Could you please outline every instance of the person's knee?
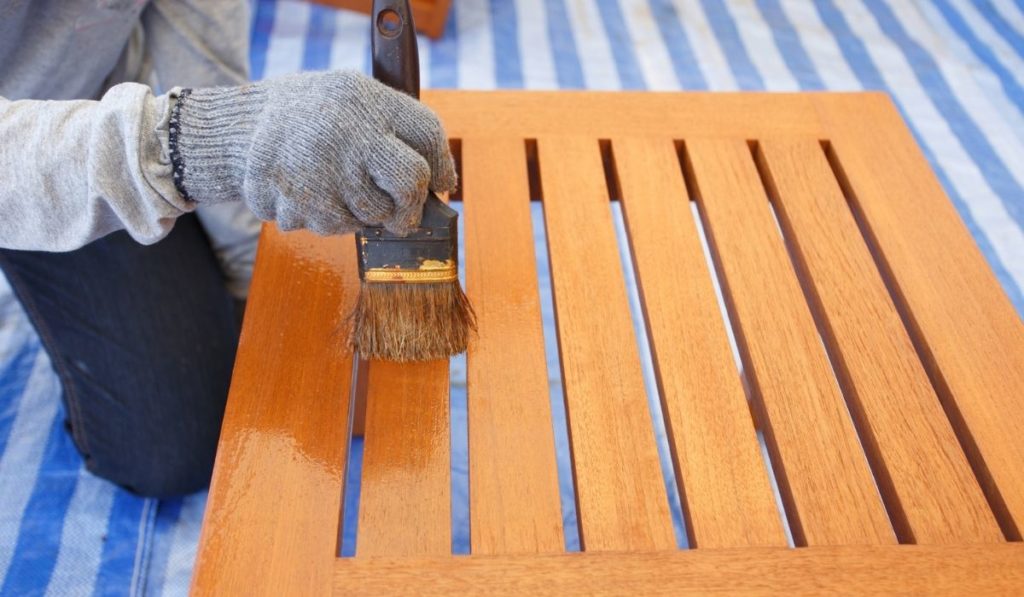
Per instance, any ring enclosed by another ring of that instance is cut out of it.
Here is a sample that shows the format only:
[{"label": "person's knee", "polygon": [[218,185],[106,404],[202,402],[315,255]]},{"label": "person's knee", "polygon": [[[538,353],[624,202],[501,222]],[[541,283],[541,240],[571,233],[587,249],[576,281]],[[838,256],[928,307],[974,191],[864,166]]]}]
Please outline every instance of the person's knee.
[{"label": "person's knee", "polygon": [[189,494],[205,488],[210,481],[216,450],[216,441],[198,441],[192,436],[170,435],[165,433],[152,436],[146,440],[123,445],[111,450],[92,452],[86,460],[86,466],[94,474],[110,481],[135,494],[145,497],[166,498]]},{"label": "person's knee", "polygon": [[203,489],[208,486],[212,469],[213,460],[211,456],[208,463],[196,463],[184,464],[176,462],[156,463],[146,470],[140,470],[132,471],[127,475],[113,481],[126,490],[141,497],[158,498],[170,498],[190,494]]},{"label": "person's knee", "polygon": [[[144,414],[125,412],[124,419],[115,423],[107,421],[101,426],[85,424],[83,441],[76,441],[90,471],[140,496],[163,498],[193,493],[207,486],[211,477],[227,389],[222,389],[184,396],[165,388],[157,399],[165,404],[178,404],[175,408],[158,408]],[[189,404],[197,406],[193,408],[179,408]]]}]

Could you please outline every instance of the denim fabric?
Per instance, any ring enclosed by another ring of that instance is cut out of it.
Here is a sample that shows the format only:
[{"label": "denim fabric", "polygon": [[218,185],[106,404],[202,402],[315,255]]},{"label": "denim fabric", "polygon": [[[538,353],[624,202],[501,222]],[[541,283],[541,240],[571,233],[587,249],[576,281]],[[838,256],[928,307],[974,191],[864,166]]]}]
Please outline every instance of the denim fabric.
[{"label": "denim fabric", "polygon": [[60,379],[68,429],[89,470],[138,494],[161,497],[188,493],[204,487],[209,480],[234,359],[239,330],[236,305],[225,287],[223,276],[208,241],[194,214],[180,217],[170,235],[154,246],[139,245],[124,232],[113,233],[71,253],[52,253],[0,250],[0,265],[38,333]]}]

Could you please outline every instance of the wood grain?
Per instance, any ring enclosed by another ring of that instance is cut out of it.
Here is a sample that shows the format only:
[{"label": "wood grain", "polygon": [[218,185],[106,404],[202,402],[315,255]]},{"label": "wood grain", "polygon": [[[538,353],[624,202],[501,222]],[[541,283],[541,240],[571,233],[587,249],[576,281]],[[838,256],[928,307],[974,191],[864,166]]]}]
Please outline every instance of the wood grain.
[{"label": "wood grain", "polygon": [[544,207],[566,403],[575,474],[581,542],[587,551],[650,549],[668,549],[676,545],[641,372],[636,341],[633,331],[598,142],[584,137],[537,139]]},{"label": "wood grain", "polygon": [[[847,181],[852,205],[865,224],[867,234],[874,247],[926,367],[1008,539],[1020,540],[1024,517],[1024,416],[1020,416],[1024,384],[1024,324],[996,279],[888,97],[880,95],[855,99],[850,96],[819,98],[833,135],[830,142]],[[857,122],[871,122],[871,126],[856,126]]]},{"label": "wood grain", "polygon": [[675,464],[683,496],[691,547],[710,548],[787,544],[741,383],[734,362],[693,216],[675,148],[671,139],[615,138],[612,143],[624,212],[644,307],[666,425],[674,450]]},{"label": "wood grain", "polygon": [[449,365],[447,360],[417,363],[395,363],[370,360],[358,531],[356,542],[356,557],[387,555],[435,555],[451,553],[451,511]]},{"label": "wood grain", "polygon": [[[193,595],[314,595],[328,593],[338,541],[341,492],[348,445],[348,422],[351,355],[345,352],[343,335],[336,333],[355,298],[358,285],[353,237],[322,239],[306,232],[282,233],[269,224],[263,232],[222,431],[192,583]],[[271,334],[266,321],[275,323]]]},{"label": "wood grain", "polygon": [[762,422],[795,541],[805,545],[879,543],[896,541],[861,447],[788,256],[745,140],[688,140],[687,149],[699,203],[708,226],[708,241],[717,255],[725,297],[730,306],[740,351],[765,416]]},{"label": "wood grain", "polygon": [[1024,546],[1019,544],[963,546],[885,546],[782,548],[707,549],[670,552],[582,553],[525,557],[506,556],[462,558],[406,559],[391,558],[363,561],[337,561],[334,583],[335,594],[498,595],[711,595],[1015,595],[1024,583]]},{"label": "wood grain", "polygon": [[785,135],[828,136],[818,118],[814,94],[760,93],[691,93],[617,92],[458,91],[424,90],[421,99],[437,112],[451,137],[484,136],[530,138],[549,136],[579,136],[597,139],[627,136],[651,136],[681,139],[699,136],[717,136],[743,139]]},{"label": "wood grain", "polygon": [[927,377],[817,139],[790,139],[762,140],[759,156],[782,228],[790,241],[797,266],[804,272],[813,307],[818,311],[825,342],[832,347],[833,363],[855,419],[859,421],[860,437],[872,462],[894,526],[904,542],[929,543],[996,542],[1004,539]]},{"label": "wood grain", "polygon": [[544,344],[530,210],[530,196],[524,142],[519,139],[468,139],[463,139],[463,184],[467,293],[477,313],[478,331],[468,347],[468,411],[472,552],[476,554],[551,552],[563,551],[564,540]]}]

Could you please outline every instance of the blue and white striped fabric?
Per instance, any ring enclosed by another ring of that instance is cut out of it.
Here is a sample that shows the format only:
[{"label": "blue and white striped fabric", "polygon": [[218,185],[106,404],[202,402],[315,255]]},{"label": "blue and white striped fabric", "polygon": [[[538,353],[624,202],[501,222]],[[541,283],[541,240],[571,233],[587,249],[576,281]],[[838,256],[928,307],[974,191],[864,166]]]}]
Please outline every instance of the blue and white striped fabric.
[{"label": "blue and white striped fabric", "polygon": [[[1015,0],[454,0],[447,32],[438,42],[421,39],[422,80],[427,87],[464,88],[711,90],[885,90],[893,96],[959,212],[1019,312],[1024,309],[1024,1]],[[58,385],[46,356],[11,294],[0,286],[0,594],[182,594],[186,593],[206,496],[161,502],[134,498],[86,474],[62,428]],[[252,69],[256,79],[304,69],[368,68],[368,24],[365,16],[287,0],[259,0],[254,7]],[[455,468],[464,468],[464,445],[456,444]],[[457,540],[466,526],[457,517],[456,529]],[[453,394],[453,405],[464,409],[464,400]]]}]

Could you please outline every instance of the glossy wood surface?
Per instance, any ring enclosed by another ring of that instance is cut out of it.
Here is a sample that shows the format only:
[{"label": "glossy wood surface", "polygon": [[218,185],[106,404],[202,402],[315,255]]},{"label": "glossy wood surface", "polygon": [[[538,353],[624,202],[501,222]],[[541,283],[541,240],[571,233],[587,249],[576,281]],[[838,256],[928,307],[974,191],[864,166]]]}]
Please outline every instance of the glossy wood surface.
[{"label": "glossy wood surface", "polygon": [[[1022,583],[1020,527],[1024,514],[1024,327],[888,99],[882,94],[686,94],[473,92],[429,91],[423,97],[442,117],[461,154],[467,287],[481,321],[467,357],[471,555],[452,556],[448,362],[407,365],[371,363],[359,378],[366,388],[363,465],[355,558],[338,558],[339,521],[350,434],[353,364],[344,347],[345,317],[358,289],[352,240],[264,229],[193,578],[193,593],[205,595],[475,592],[741,592],[1009,593]],[[558,345],[583,554],[565,553],[529,203],[542,201],[554,293]],[[628,254],[632,257],[655,375],[651,388],[645,386],[610,200],[621,198]],[[770,459],[762,458],[713,288],[720,281]],[[677,551],[663,472],[675,474],[692,551]],[[661,470],[647,394],[657,392],[666,423],[674,472]],[[718,268],[705,266],[698,233],[706,230]],[[768,489],[773,476],[782,489],[785,519]],[[799,549],[782,549],[787,525]]]},{"label": "glossy wood surface", "polygon": [[370,360],[357,544],[356,556],[403,555],[434,555],[451,553],[451,484],[449,392],[449,366],[447,361],[401,364]]},{"label": "glossy wood surface", "polygon": [[283,233],[268,225],[263,233],[224,422],[192,582],[194,595],[242,595],[327,594],[337,547],[342,482],[347,458],[348,398],[353,363],[338,332],[359,288],[352,237],[323,239],[307,232]]}]

